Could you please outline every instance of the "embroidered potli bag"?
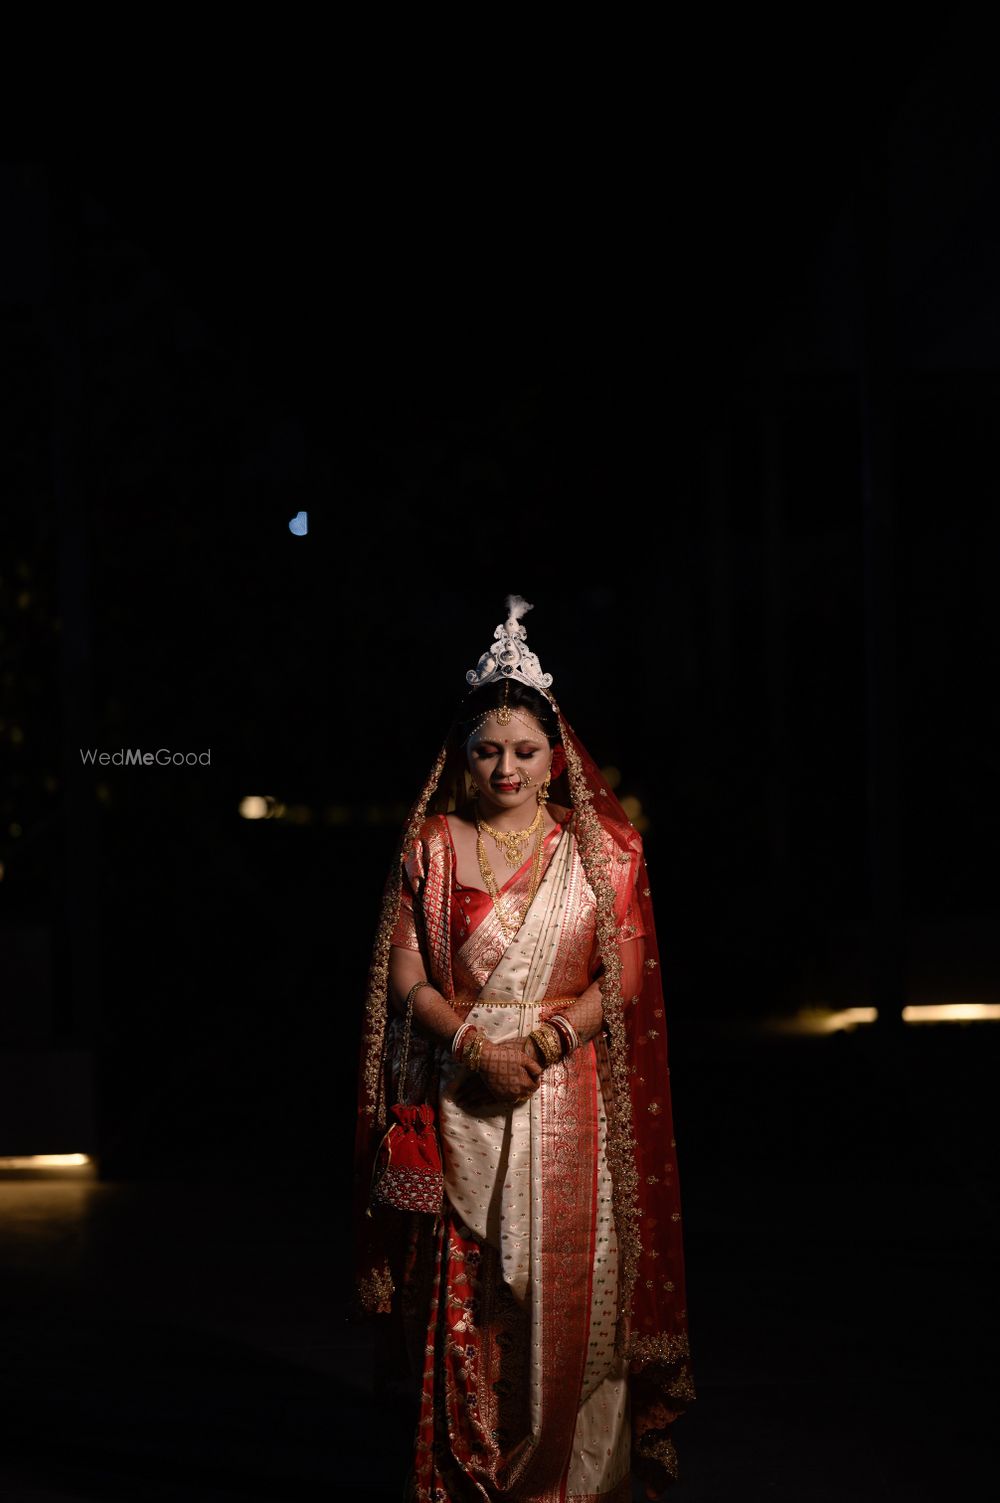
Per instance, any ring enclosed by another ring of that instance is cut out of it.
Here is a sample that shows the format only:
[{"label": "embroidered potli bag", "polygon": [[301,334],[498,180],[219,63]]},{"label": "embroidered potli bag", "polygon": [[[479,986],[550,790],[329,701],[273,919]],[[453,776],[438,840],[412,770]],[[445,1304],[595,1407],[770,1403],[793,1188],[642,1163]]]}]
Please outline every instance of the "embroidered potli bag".
[{"label": "embroidered potli bag", "polygon": [[395,1120],[385,1134],[377,1152],[373,1171],[368,1216],[372,1215],[372,1205],[409,1212],[439,1213],[442,1207],[444,1187],[442,1158],[435,1120],[435,1109],[430,1103],[406,1104],[406,1085],[415,986],[408,997],[399,1080],[401,1101],[391,1107],[391,1115]]}]

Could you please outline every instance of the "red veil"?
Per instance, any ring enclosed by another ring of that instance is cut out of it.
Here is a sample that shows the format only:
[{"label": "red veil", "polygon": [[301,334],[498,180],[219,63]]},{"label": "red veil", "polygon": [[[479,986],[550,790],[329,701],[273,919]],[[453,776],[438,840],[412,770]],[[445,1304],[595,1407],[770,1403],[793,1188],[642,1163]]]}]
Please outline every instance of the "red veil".
[{"label": "red veil", "polygon": [[[664,999],[651,892],[640,836],[582,743],[554,702],[567,764],[551,785],[552,802],[571,805],[582,864],[597,901],[597,937],[604,970],[600,983],[606,1031],[595,1036],[601,1072],[610,1082],[607,1151],[621,1259],[621,1296],[615,1350],[628,1352],[630,1374],[633,1472],[661,1488],[678,1479],[677,1459],[670,1424],[695,1400],[688,1340],[681,1211],[671,1101]],[[386,1035],[390,1013],[388,974],[391,938],[399,912],[403,862],[428,813],[454,808],[465,759],[446,741],[407,819],[385,887],[371,964],[359,1064],[355,1158],[356,1315],[389,1312],[400,1277],[404,1215],[366,1215],[371,1172],[391,1104]],[[634,862],[635,896],[645,934],[645,958],[639,992],[622,998],[615,900],[617,886],[609,862]]]}]

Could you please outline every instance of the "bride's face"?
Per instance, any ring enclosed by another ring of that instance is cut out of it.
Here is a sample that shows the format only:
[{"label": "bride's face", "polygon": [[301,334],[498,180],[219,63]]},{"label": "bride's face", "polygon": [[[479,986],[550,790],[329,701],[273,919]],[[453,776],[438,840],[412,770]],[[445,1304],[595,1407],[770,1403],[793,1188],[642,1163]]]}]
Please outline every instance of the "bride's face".
[{"label": "bride's face", "polygon": [[502,726],[492,714],[473,732],[466,749],[469,771],[479,790],[478,804],[485,810],[489,807],[511,811],[524,806],[528,824],[536,809],[536,794],[551,764],[552,750],[538,721],[528,711],[520,709]]}]

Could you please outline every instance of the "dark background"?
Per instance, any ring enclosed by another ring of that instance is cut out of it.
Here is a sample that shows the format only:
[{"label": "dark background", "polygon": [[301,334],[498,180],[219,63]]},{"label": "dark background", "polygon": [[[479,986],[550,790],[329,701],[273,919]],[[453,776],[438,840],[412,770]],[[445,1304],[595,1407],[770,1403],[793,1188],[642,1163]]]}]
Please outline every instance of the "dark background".
[{"label": "dark background", "polygon": [[[126,159],[95,153],[0,168],[0,402],[3,958],[0,1153],[91,1152],[103,1184],[308,1187],[318,1259],[343,1267],[336,1217],[349,1159],[359,1011],[382,885],[403,815],[433,760],[450,711],[513,589],[536,604],[525,625],[567,717],[640,805],[672,1028],[673,1088],[707,1394],[723,1386],[728,1341],[708,1274],[731,1225],[710,1222],[739,1140],[756,1124],[771,1173],[800,1196],[818,1157],[844,1188],[905,1181],[941,1238],[912,1274],[924,1321],[962,1277],[971,1303],[946,1355],[973,1382],[966,1337],[982,1321],[969,1271],[996,1241],[990,1172],[992,1024],[905,1031],[896,1022],[903,1002],[1000,1002],[996,779],[996,428],[1000,402],[1000,133],[991,63],[981,46],[946,35],[877,51],[833,41],[792,77],[778,62],[721,73],[711,92],[671,80],[613,110],[598,95],[536,136],[451,134],[443,151],[404,129],[385,140]],[[753,1033],[760,1021],[811,1006],[878,1006],[879,1022],[798,1059]],[[212,751],[209,768],[84,768],[78,748]],[[922,1394],[927,1335],[907,1323],[897,1371]],[[849,1286],[874,1308],[895,1261],[884,1247]],[[239,800],[257,793],[286,806],[283,817],[243,820]],[[721,1441],[705,1419],[704,1456],[688,1462],[694,1489]],[[976,1214],[958,1230],[948,1193],[961,1180]],[[789,1471],[790,1497],[826,1496]],[[852,1366],[878,1372],[876,1337]],[[293,538],[286,523],[301,507],[310,534]]]}]

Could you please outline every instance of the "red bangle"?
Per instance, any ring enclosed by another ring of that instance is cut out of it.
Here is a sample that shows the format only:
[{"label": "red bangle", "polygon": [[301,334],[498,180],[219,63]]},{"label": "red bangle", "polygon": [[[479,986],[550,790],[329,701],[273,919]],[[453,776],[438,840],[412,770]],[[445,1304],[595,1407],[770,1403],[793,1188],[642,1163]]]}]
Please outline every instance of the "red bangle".
[{"label": "red bangle", "polygon": [[554,1027],[561,1038],[563,1046],[562,1053],[564,1057],[572,1052],[573,1042],[564,1024],[555,1018],[550,1018],[548,1021],[550,1025]]}]

